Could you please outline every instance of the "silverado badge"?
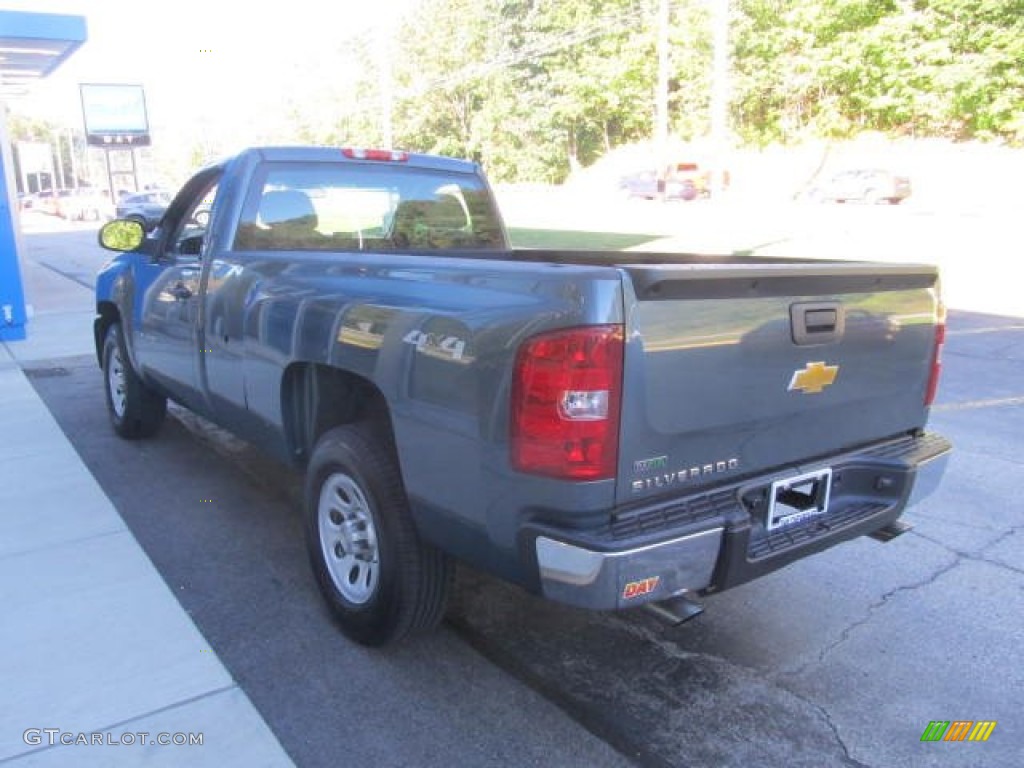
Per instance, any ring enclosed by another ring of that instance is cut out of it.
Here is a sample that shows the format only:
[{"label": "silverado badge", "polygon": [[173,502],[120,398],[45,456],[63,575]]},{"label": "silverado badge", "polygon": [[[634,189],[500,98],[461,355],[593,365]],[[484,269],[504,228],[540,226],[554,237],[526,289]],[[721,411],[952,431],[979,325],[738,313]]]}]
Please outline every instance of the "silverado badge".
[{"label": "silverado badge", "polygon": [[838,376],[839,365],[827,365],[822,361],[808,363],[804,368],[794,372],[788,387],[789,391],[799,390],[805,394],[816,394],[822,392],[824,388],[830,386]]}]

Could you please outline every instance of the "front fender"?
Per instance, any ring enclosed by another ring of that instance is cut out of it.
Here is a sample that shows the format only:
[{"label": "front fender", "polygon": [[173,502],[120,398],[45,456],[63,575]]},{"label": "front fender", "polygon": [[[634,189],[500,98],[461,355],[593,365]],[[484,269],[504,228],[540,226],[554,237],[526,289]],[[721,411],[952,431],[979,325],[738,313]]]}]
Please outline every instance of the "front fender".
[{"label": "front fender", "polygon": [[122,254],[106,263],[97,274],[95,288],[96,310],[97,315],[94,321],[94,334],[98,363],[102,366],[102,349],[107,329],[113,322],[121,322],[123,331],[123,336],[132,366],[137,372],[139,368],[135,353],[133,338],[134,276],[132,265],[138,254]]}]

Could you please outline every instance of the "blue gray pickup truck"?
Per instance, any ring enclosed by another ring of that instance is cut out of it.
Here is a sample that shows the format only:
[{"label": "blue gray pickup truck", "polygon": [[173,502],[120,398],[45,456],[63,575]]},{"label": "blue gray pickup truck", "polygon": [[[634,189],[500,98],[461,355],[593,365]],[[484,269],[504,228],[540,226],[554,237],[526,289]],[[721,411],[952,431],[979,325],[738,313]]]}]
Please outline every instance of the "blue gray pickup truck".
[{"label": "blue gray pickup truck", "polygon": [[95,337],[113,429],[127,439],[156,434],[170,398],[306,472],[304,521],[313,573],[342,631],[361,644],[383,644],[435,625],[443,615],[455,561],[462,561],[558,602],[604,611],[646,605],[679,621],[695,612],[696,598],[740,584],[855,536],[889,539],[903,531],[902,510],[935,489],[951,444],[924,429],[939,376],[945,325],[935,268],[921,265],[612,252],[519,250],[511,248],[492,194],[478,165],[393,150],[254,148],[199,171],[182,189],[152,232],[131,221],[111,221],[99,232],[102,245],[119,253],[98,275]]}]

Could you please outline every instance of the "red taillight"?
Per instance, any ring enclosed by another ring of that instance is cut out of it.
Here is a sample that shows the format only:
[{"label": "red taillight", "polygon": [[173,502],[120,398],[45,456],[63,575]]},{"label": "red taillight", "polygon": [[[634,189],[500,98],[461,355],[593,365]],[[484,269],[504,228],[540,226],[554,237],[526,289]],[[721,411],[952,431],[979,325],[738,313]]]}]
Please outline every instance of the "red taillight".
[{"label": "red taillight", "polygon": [[342,153],[346,158],[363,160],[397,162],[407,162],[409,157],[408,152],[396,150],[380,149],[348,148],[343,148]]},{"label": "red taillight", "polygon": [[511,458],[513,467],[519,471],[572,480],[596,480],[614,478],[617,462],[623,356],[623,329],[618,324],[570,329],[539,335],[525,342],[517,353],[512,388],[511,419]]},{"label": "red taillight", "polygon": [[936,314],[935,337],[929,378],[925,395],[925,406],[932,406],[936,396],[942,367],[942,353],[946,335],[946,312],[945,307],[940,301]]}]

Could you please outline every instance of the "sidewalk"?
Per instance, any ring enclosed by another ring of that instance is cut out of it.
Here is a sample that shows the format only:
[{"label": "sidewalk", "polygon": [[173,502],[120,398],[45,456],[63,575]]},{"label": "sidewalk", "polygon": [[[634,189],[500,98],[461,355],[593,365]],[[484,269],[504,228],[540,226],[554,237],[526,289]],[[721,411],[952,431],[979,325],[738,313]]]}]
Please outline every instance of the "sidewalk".
[{"label": "sidewalk", "polygon": [[0,605],[4,614],[0,624],[0,765],[27,766],[189,765],[194,766],[285,766],[293,764],[244,692],[240,689],[175,598],[27,380],[20,367],[34,361],[94,353],[91,331],[91,291],[27,260],[25,279],[36,305],[26,341],[0,343]]}]

